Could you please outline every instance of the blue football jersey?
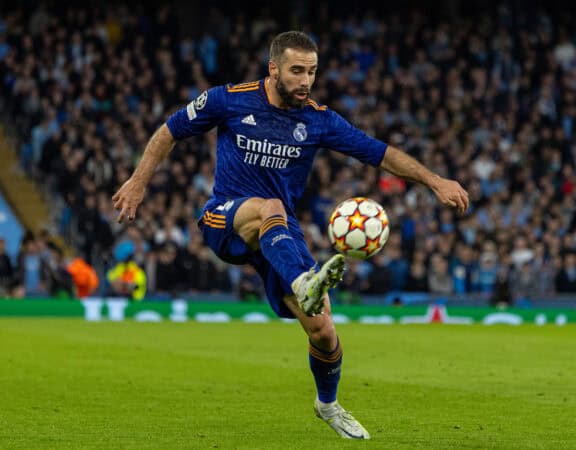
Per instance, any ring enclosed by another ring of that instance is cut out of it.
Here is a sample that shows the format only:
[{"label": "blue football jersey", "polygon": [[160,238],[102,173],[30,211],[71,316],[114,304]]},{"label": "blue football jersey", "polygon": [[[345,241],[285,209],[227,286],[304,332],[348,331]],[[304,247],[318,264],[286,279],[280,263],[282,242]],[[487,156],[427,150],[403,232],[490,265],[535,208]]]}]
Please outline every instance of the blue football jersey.
[{"label": "blue football jersey", "polygon": [[369,136],[349,123],[337,113],[309,99],[305,108],[283,109],[273,106],[269,101],[265,80],[216,87],[204,92],[195,100],[169,117],[167,125],[174,139],[178,140],[203,133],[218,126],[215,182],[213,195],[221,200],[245,197],[278,198],[282,200],[288,213],[293,215],[295,201],[301,197],[317,151],[321,148],[333,149],[375,166],[380,164],[387,148],[386,144]]}]

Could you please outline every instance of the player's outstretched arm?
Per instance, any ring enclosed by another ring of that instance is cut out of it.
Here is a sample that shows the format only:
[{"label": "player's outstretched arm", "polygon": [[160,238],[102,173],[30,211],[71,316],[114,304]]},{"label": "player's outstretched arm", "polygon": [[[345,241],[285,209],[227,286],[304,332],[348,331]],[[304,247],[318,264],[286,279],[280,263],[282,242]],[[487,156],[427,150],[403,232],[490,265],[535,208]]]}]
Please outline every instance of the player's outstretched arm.
[{"label": "player's outstretched arm", "polygon": [[458,211],[461,215],[467,211],[469,204],[469,199],[467,191],[456,181],[443,178],[428,169],[415,159],[404,152],[389,145],[380,166],[384,170],[385,170],[399,177],[426,185],[431,189],[442,204],[457,208]]},{"label": "player's outstretched arm", "polygon": [[153,135],[150,139],[146,147],[141,159],[132,175],[112,197],[115,209],[120,211],[117,221],[121,223],[125,217],[130,221],[134,220],[137,208],[144,198],[146,187],[148,183],[160,162],[165,158],[174,146],[175,141],[171,133],[166,124],[163,124]]}]

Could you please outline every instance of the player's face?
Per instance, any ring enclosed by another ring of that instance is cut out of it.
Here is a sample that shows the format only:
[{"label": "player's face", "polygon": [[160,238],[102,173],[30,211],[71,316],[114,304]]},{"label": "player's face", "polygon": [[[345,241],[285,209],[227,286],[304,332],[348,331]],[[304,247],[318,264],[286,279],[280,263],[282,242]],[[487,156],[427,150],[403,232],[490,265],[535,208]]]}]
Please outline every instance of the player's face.
[{"label": "player's face", "polygon": [[271,75],[275,82],[276,89],[281,98],[284,105],[291,108],[303,108],[310,96],[311,89],[315,79],[317,67],[317,53],[287,48],[284,53],[280,64],[273,68]]}]

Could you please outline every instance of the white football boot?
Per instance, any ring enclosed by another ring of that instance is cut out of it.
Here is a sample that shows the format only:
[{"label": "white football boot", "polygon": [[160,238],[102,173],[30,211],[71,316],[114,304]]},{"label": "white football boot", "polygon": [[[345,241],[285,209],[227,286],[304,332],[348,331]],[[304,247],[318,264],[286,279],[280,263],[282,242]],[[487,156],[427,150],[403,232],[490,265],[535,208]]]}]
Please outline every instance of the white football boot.
[{"label": "white football boot", "polygon": [[324,299],[328,289],[336,287],[341,280],[345,269],[345,259],[343,255],[337,254],[332,257],[316,272],[312,269],[308,272],[302,273],[292,284],[292,288],[301,309],[309,316],[313,316],[321,313],[324,306]]},{"label": "white football boot", "polygon": [[368,432],[352,415],[339,405],[337,401],[328,404],[322,403],[317,399],[315,400],[314,409],[316,415],[327,423],[342,437],[348,439],[370,439],[370,435]]}]

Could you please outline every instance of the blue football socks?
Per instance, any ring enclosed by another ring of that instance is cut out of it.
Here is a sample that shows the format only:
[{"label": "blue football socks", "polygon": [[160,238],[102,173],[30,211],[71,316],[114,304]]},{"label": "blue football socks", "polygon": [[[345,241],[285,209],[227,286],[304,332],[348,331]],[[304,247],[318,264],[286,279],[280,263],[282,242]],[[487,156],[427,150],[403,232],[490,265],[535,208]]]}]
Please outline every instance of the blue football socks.
[{"label": "blue football socks", "polygon": [[280,215],[274,215],[265,220],[260,227],[259,237],[260,245],[260,249],[263,255],[282,279],[290,285],[301,274],[308,271],[310,268],[305,266],[304,262],[288,228],[286,219]]},{"label": "blue football socks", "polygon": [[330,352],[327,352],[318,348],[311,341],[309,347],[309,359],[310,367],[314,377],[318,394],[318,399],[324,403],[330,403],[336,400],[337,391],[341,373],[342,353],[342,349],[338,339],[336,348]]}]

